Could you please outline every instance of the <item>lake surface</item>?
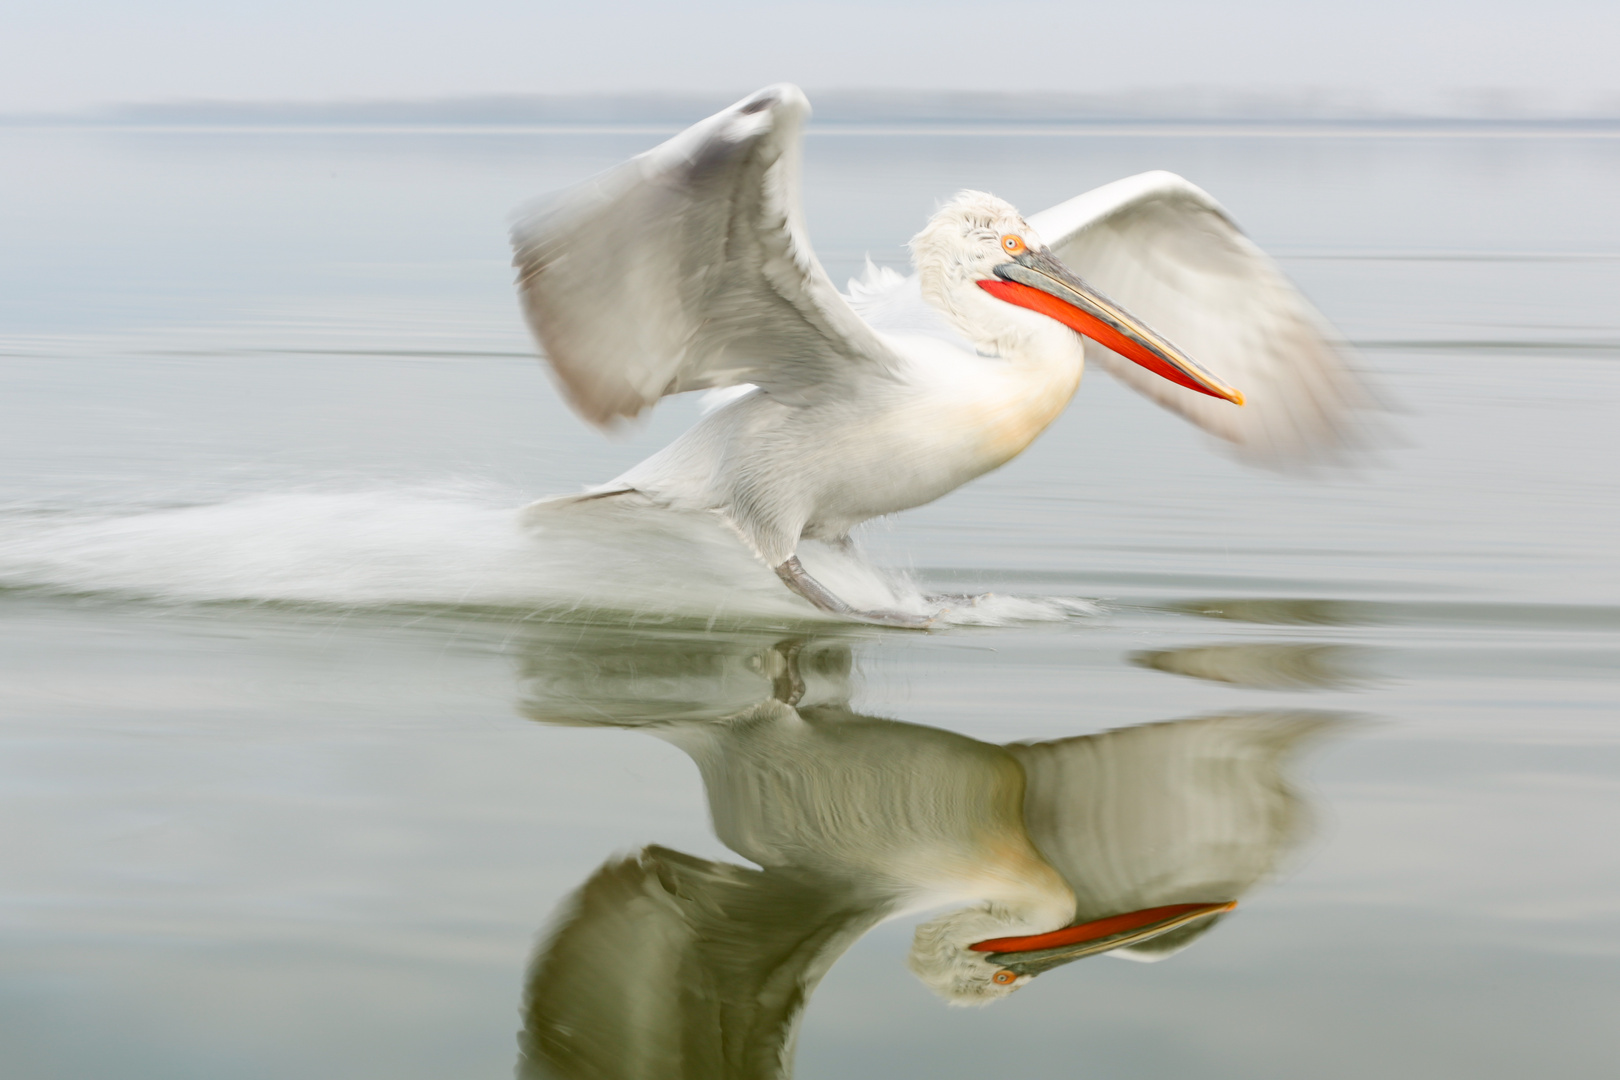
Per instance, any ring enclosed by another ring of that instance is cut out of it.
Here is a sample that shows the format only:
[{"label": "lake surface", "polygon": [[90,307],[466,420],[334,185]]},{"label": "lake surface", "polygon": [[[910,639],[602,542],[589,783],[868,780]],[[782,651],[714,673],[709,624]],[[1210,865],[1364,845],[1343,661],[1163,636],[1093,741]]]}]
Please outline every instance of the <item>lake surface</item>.
[{"label": "lake surface", "polygon": [[[1183,424],[1093,372],[1063,418],[1018,461],[944,499],[865,532],[869,557],[927,589],[993,595],[982,623],[908,634],[801,620],[766,596],[769,572],[656,539],[643,560],[536,552],[514,527],[516,506],[611,477],[692,422],[696,404],[676,400],[617,442],[570,415],[533,357],[512,296],[504,227],[511,208],[656,142],[640,132],[6,129],[0,133],[0,1049],[11,1077],[384,1077],[767,1075],[801,1005],[794,1076],[1613,1077],[1620,1052],[1620,139],[1556,133],[810,133],[805,178],[809,232],[837,281],[872,259],[891,266],[938,200],[966,185],[995,191],[1031,212],[1123,175],[1166,167],[1214,192],[1348,336],[1392,405],[1386,444],[1355,472],[1284,478],[1236,466]],[[1062,965],[984,1009],[949,1008],[907,968],[915,928],[965,906],[992,875],[1018,889],[1051,864],[1094,914],[1236,898],[1238,908],[1136,950]]]}]

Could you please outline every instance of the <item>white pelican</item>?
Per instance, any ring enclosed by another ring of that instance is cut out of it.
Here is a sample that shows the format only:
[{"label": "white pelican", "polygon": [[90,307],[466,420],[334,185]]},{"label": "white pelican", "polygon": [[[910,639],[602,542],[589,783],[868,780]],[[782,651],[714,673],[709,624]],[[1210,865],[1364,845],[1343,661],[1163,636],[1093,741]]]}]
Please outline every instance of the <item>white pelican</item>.
[{"label": "white pelican", "polygon": [[985,192],[963,192],[942,207],[911,242],[915,275],[872,274],[846,298],[834,288],[804,237],[798,189],[800,129],[810,106],[796,86],[778,85],[760,91],[640,156],[527,211],[512,231],[525,317],[569,403],[601,427],[638,414],[666,395],[704,388],[745,388],[665,449],[587,494],[536,503],[541,514],[599,497],[719,515],[800,597],[838,616],[895,625],[924,625],[928,620],[896,612],[857,611],[808,574],[794,552],[803,537],[842,544],[862,521],[928,503],[1017,456],[1058,416],[1076,391],[1086,358],[1254,458],[1275,461],[1329,455],[1351,435],[1353,411],[1369,402],[1326,323],[1210,196],[1175,174],[1150,172],[1096,189],[1026,220],[1009,204]]}]

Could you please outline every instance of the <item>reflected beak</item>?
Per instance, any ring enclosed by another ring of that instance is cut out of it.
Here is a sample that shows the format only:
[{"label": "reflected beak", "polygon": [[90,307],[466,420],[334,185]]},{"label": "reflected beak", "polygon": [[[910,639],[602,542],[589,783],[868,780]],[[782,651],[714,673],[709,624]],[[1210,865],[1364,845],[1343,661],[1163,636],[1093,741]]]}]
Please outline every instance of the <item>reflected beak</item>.
[{"label": "reflected beak", "polygon": [[993,268],[997,278],[978,281],[979,286],[997,298],[1047,316],[1165,378],[1189,389],[1243,405],[1244,395],[1219,380],[1110,299],[1088,285],[1048,252],[1026,250],[1012,261]]},{"label": "reflected beak", "polygon": [[1198,920],[1227,912],[1236,907],[1236,900],[1217,903],[1176,904],[1120,914],[1038,935],[990,939],[969,946],[970,950],[990,954],[990,961],[1018,976],[1037,974],[1072,961],[1147,941]]}]

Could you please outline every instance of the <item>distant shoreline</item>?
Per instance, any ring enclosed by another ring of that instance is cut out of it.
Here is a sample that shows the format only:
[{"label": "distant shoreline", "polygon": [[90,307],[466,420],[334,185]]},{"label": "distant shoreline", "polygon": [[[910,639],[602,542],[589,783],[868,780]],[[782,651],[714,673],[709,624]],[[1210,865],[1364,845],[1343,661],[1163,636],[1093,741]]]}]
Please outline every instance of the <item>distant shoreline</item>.
[{"label": "distant shoreline", "polygon": [[[890,123],[813,123],[806,128],[806,136],[956,137],[1251,138],[1441,138],[1474,139],[1510,138],[1620,139],[1620,121],[1407,121],[1394,124],[1386,121],[1134,121],[1015,125],[948,123],[898,125]],[[564,124],[526,125],[458,124],[250,123],[153,123],[19,119],[0,117],[0,131],[62,131],[189,135],[356,135],[482,137],[549,136],[670,136],[683,129],[681,124]]]},{"label": "distant shoreline", "polygon": [[[1377,108],[1351,98],[1310,91],[1239,94],[1178,89],[1149,94],[1106,95],[833,90],[810,94],[816,110],[809,131],[833,134],[1205,134],[1536,134],[1554,131],[1564,134],[1601,135],[1620,133],[1620,115],[1555,115],[1488,107],[1436,114],[1408,113]],[[508,95],[427,100],[288,102],[187,101],[128,104],[75,112],[0,114],[0,127],[97,128],[204,131],[333,130],[442,133],[576,133],[653,134],[677,130],[726,106],[738,95],[639,94],[631,95]]]}]

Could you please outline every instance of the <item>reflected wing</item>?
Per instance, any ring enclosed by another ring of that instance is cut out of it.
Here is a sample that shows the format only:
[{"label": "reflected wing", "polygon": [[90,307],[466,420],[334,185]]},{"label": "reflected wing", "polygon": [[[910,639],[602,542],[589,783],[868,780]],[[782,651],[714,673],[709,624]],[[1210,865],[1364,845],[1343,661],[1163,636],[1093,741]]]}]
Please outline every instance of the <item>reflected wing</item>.
[{"label": "reflected wing", "polygon": [[888,912],[849,902],[846,895],[791,873],[750,870],[650,846],[635,856],[608,861],[572,897],[531,963],[525,995],[518,1076],[524,1080],[558,1077],[689,1080],[760,1080],[789,1075],[796,1025],[815,986],[840,955]]},{"label": "reflected wing", "polygon": [[1174,903],[1215,902],[1236,899],[1271,872],[1281,857],[1302,839],[1308,819],[1305,805],[1290,788],[1286,771],[1290,753],[1304,737],[1333,725],[1335,718],[1325,714],[1296,713],[1220,716],[1151,725],[1050,742],[1008,746],[1027,772],[1025,824],[1037,847],[1070,883],[1078,899],[1076,922]]},{"label": "reflected wing", "polygon": [[848,380],[852,366],[887,370],[893,357],[832,286],[804,236],[798,192],[799,129],[810,108],[798,88],[784,85],[764,89],[660,146],[527,212],[512,231],[518,282],[527,319],[572,406],[599,426],[637,414],[668,393],[753,382],[780,399],[795,404]]},{"label": "reflected wing", "polygon": [[1088,340],[1086,356],[1137,390],[1231,443],[1246,460],[1270,465],[1331,458],[1357,440],[1358,411],[1373,404],[1371,393],[1349,365],[1345,347],[1325,320],[1206,192],[1169,172],[1149,172],[1108,184],[1029,218],[1030,225],[1071,268],[1247,397],[1242,408],[1177,386]]}]

